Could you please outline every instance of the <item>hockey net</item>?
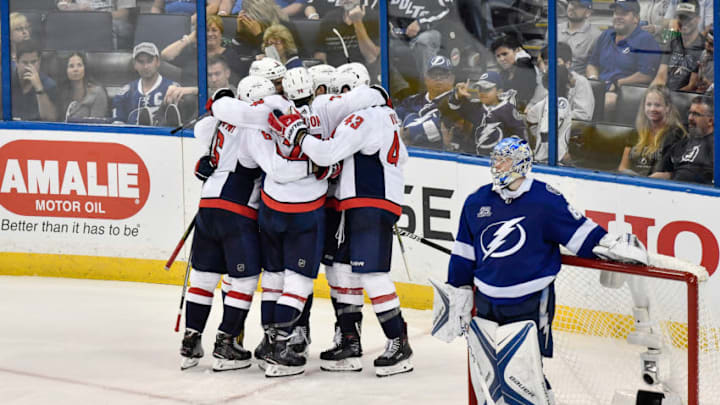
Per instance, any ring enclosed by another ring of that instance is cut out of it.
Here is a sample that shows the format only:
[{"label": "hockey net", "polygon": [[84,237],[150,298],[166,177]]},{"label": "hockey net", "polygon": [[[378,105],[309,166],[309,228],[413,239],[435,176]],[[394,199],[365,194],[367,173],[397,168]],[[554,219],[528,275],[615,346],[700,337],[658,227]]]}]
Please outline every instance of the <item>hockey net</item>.
[{"label": "hockey net", "polygon": [[[720,308],[714,308],[708,299],[711,293],[706,287],[708,276],[704,268],[666,256],[651,255],[651,266],[634,266],[604,261],[583,259],[572,256],[563,256],[563,268],[556,281],[556,311],[553,324],[554,358],[544,360],[544,371],[553,389],[557,404],[568,405],[610,405],[617,391],[635,392],[639,390],[675,392],[688,405],[720,404]],[[649,311],[653,331],[662,337],[662,351],[667,357],[657,365],[661,384],[649,385],[645,382],[641,354],[649,348],[628,343],[626,339],[635,328],[633,313],[634,300],[627,281],[616,289],[604,287],[600,282],[600,272],[623,273],[643,286],[649,300]],[[471,404],[475,402],[471,387]]]}]

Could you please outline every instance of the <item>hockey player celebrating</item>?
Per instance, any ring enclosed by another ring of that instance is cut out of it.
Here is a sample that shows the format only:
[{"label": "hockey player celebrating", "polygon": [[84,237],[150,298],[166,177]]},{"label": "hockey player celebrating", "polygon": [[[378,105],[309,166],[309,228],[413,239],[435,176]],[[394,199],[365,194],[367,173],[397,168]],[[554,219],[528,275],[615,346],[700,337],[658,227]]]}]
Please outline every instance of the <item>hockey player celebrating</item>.
[{"label": "hockey player celebrating", "polygon": [[[384,106],[366,108],[346,116],[331,138],[323,140],[308,135],[307,127],[301,117],[289,115],[270,120],[274,131],[292,144],[298,146],[317,165],[328,166],[342,161],[344,169],[340,175],[338,187],[339,208],[343,211],[344,219],[338,231],[340,242],[344,239],[348,249],[351,272],[341,271],[336,276],[339,287],[348,291],[367,291],[379,321],[388,340],[385,352],[374,361],[377,376],[385,376],[412,371],[410,360],[412,352],[408,342],[407,327],[402,317],[395,287],[389,276],[392,245],[393,226],[400,216],[403,192],[403,167],[408,158],[407,151],[398,134],[400,122],[386,97]],[[323,370],[361,370],[359,331],[349,315],[362,305],[362,295],[356,295],[361,298],[340,315],[342,342],[335,352],[323,352]]]},{"label": "hockey player celebrating", "polygon": [[[647,264],[647,251],[633,234],[613,236],[574,209],[556,189],[527,175],[532,167],[532,152],[526,141],[516,137],[502,139],[491,153],[491,172],[493,183],[480,188],[466,199],[462,210],[456,241],[452,251],[446,285],[434,282],[436,293],[433,335],[447,342],[462,334],[467,334],[471,360],[471,380],[479,403],[523,403],[542,405],[554,403],[549,384],[543,375],[541,357],[551,357],[553,352],[551,326],[555,310],[554,280],[561,267],[560,244],[578,256]],[[473,301],[477,316],[470,320]]]},{"label": "hockey player celebrating", "polygon": [[[303,162],[292,162],[275,154],[276,146],[271,137],[265,136],[250,124],[242,128],[210,116],[198,122],[195,127],[195,136],[201,144],[204,153],[196,167],[196,176],[204,181],[200,201],[191,253],[190,288],[187,295],[186,328],[181,349],[182,369],[195,366],[203,355],[201,336],[209,315],[215,289],[223,273],[228,273],[230,288],[224,296],[223,319],[217,334],[213,355],[215,359],[213,370],[220,371],[250,367],[250,352],[244,349],[237,338],[241,334],[258,280],[261,262],[258,229],[258,211],[261,175],[265,172],[265,183],[284,184],[307,176],[307,164]],[[213,97],[215,103],[225,100],[235,100],[230,89],[220,89]],[[245,89],[242,94],[267,95]],[[264,87],[274,92],[274,85]]]}]

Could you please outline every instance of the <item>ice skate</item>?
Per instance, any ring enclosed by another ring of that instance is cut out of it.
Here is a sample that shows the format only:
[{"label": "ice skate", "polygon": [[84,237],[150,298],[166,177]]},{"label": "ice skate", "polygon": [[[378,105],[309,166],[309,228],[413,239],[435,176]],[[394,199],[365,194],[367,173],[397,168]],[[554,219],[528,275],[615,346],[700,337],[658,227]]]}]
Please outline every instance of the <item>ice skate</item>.
[{"label": "ice skate", "polygon": [[413,365],[409,362],[412,355],[412,350],[408,342],[407,331],[405,326],[402,336],[388,340],[384,353],[374,360],[374,364],[376,371],[376,375],[379,377],[391,376],[396,374],[409,372],[413,370]]},{"label": "ice skate", "polygon": [[248,350],[244,349],[240,342],[234,337],[221,331],[218,331],[216,338],[213,354],[214,360],[213,367],[213,371],[222,371],[240,369],[250,367],[252,354]]},{"label": "ice skate", "polygon": [[277,333],[275,329],[270,327],[265,328],[263,340],[260,343],[256,348],[254,352],[254,356],[258,365],[258,367],[265,371],[266,368],[266,358],[272,354],[273,347],[272,344],[275,339],[276,333]]},{"label": "ice skate", "polygon": [[192,329],[186,329],[182,342],[180,353],[182,358],[181,367],[181,371],[195,366],[199,363],[199,359],[203,357],[204,353],[201,343],[202,334],[197,331]]},{"label": "ice skate", "polygon": [[289,337],[290,340],[288,344],[295,352],[307,358],[309,353],[309,345],[311,342],[309,335],[309,326],[296,326],[293,331],[293,332]]},{"label": "ice skate", "polygon": [[347,333],[341,333],[338,327],[336,330],[336,340],[334,339],[335,346],[321,353],[320,357],[321,361],[321,369],[325,371],[362,371],[362,361],[361,363],[362,351],[359,329],[359,325],[357,323],[354,331]]},{"label": "ice skate", "polygon": [[289,344],[290,340],[290,336],[283,336],[279,333],[275,341],[272,346],[274,351],[266,359],[265,377],[282,377],[302,374],[307,360],[302,354],[296,353]]}]

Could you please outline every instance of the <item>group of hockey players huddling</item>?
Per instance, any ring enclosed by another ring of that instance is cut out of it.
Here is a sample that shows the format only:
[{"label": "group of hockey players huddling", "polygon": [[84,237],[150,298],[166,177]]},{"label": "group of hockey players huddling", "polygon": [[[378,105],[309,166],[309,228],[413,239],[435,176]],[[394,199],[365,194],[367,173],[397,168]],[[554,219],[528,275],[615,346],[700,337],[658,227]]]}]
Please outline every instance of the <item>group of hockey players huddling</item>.
[{"label": "group of hockey players huddling", "polygon": [[[398,134],[400,122],[383,87],[372,86],[365,66],[352,62],[336,68],[326,65],[286,70],[283,65],[266,57],[252,64],[250,75],[239,82],[236,99],[231,89],[217,90],[206,106],[211,114],[198,122],[193,133],[204,151],[196,166],[196,175],[203,183],[190,259],[192,266],[187,296],[186,327],[181,347],[182,369],[195,366],[203,355],[201,339],[211,308],[214,291],[222,276],[223,316],[215,339],[213,371],[249,368],[253,356],[269,378],[303,373],[310,343],[309,316],[313,298],[313,283],[323,262],[336,316],[334,346],[320,354],[323,371],[359,371],[362,367],[361,329],[363,289],[367,294],[388,341],[384,352],[373,361],[378,377],[411,371],[411,349],[394,284],[389,276],[393,228],[400,215],[403,192],[403,167],[409,156]],[[262,269],[261,321],[265,336],[252,353],[243,346],[245,322]]]}]

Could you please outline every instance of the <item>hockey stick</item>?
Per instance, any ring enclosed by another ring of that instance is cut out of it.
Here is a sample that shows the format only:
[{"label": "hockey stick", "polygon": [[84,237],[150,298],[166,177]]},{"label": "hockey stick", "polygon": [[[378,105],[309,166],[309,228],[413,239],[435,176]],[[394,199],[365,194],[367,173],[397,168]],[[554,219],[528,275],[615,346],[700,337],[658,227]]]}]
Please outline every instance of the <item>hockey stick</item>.
[{"label": "hockey stick", "polygon": [[333,28],[333,32],[339,39],[343,48],[344,55],[346,58],[347,63],[351,63],[351,60],[350,60],[348,51],[344,40],[342,36],[338,31],[337,29]]},{"label": "hockey stick", "polygon": [[411,281],[411,278],[408,263],[406,258],[404,245],[401,238],[399,229],[397,225],[398,224],[394,224],[394,228],[398,241],[400,247],[401,253],[403,260],[405,269],[408,277],[408,281]]},{"label": "hockey stick", "polygon": [[449,255],[453,254],[451,250],[447,248],[415,234],[402,229],[396,227],[396,232],[400,235],[410,238],[416,241],[431,247]]},{"label": "hockey stick", "polygon": [[173,130],[169,133],[174,134],[180,131],[191,127],[200,120],[210,115],[211,113],[212,112],[207,112],[203,114],[184,124],[173,129]]},{"label": "hockey stick", "polygon": [[180,303],[175,326],[175,332],[179,332],[179,327],[185,300],[186,293],[188,284],[191,267],[192,250],[191,248],[189,255],[185,273],[184,281],[181,296]]},{"label": "hockey stick", "polygon": [[194,216],[190,223],[188,227],[182,236],[181,240],[178,243],[175,249],[166,263],[164,267],[165,270],[168,271],[174,262],[177,256],[184,245],[190,234],[194,228],[196,221],[196,216]]}]

